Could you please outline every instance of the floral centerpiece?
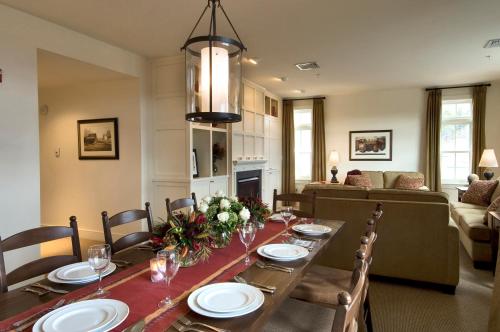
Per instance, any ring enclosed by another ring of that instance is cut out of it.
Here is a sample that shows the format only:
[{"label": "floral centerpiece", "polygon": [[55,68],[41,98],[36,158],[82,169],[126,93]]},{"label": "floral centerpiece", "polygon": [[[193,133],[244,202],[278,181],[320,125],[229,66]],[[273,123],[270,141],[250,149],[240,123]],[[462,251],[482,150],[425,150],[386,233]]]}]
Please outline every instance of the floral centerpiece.
[{"label": "floral centerpiece", "polygon": [[215,248],[221,248],[225,247],[229,244],[236,229],[239,224],[246,223],[250,217],[250,212],[244,205],[239,202],[237,197],[228,198],[222,191],[217,191],[214,197],[208,196],[203,198],[199,205],[198,210],[206,216],[211,229],[211,245]]},{"label": "floral centerpiece", "polygon": [[162,218],[160,223],[156,224],[154,228],[151,240],[155,248],[171,248],[178,247],[181,259],[181,266],[185,267],[193,265],[199,261],[203,261],[207,260],[211,253],[210,242],[210,226],[204,214],[199,212],[192,212],[189,216],[182,213],[178,213],[170,217],[166,222]]},{"label": "floral centerpiece", "polygon": [[251,217],[256,224],[259,229],[263,229],[265,224],[271,213],[270,209],[269,209],[267,204],[263,202],[260,198],[254,197],[245,197],[240,199],[240,203],[242,204],[250,211]]}]

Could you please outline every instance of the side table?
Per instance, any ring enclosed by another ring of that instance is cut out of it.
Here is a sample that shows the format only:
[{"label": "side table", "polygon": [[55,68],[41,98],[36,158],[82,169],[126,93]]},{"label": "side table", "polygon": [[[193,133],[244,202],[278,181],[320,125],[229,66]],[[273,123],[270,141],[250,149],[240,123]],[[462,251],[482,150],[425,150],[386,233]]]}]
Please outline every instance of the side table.
[{"label": "side table", "polygon": [[462,197],[464,193],[468,190],[468,186],[457,186],[456,189],[457,189],[458,197],[458,202],[461,202]]},{"label": "side table", "polygon": [[491,211],[489,212],[488,213],[488,225],[490,226],[491,234],[491,249],[492,263],[493,273],[495,273],[497,257],[498,255],[499,233],[500,227],[500,212],[496,211]]}]

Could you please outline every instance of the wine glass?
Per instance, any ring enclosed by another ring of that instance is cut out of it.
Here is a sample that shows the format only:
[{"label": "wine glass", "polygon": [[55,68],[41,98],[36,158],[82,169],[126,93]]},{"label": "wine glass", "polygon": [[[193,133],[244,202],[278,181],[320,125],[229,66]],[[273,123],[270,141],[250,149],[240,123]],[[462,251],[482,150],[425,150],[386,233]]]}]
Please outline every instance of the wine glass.
[{"label": "wine glass", "polygon": [[250,265],[249,248],[255,237],[256,232],[257,228],[255,224],[251,222],[246,222],[246,223],[239,227],[239,235],[240,241],[244,244],[246,251],[245,261],[245,265]]},{"label": "wine glass", "polygon": [[[180,266],[180,259],[178,251],[174,249],[170,250],[165,249],[158,252],[157,256],[158,260],[158,270],[162,275],[164,279],[168,289],[169,289],[171,281],[174,278],[178,271]],[[171,305],[172,301],[168,294],[158,305],[160,307]]]},{"label": "wine glass", "polygon": [[100,245],[94,245],[89,247],[88,252],[88,261],[91,268],[98,274],[99,278],[98,288],[94,295],[101,297],[109,293],[109,291],[103,289],[101,285],[102,277],[103,272],[107,269],[111,259],[111,250],[110,245],[106,244]]},{"label": "wine glass", "polygon": [[287,237],[292,235],[288,232],[288,224],[293,215],[293,207],[291,206],[282,206],[280,212],[285,224],[285,233],[283,234],[286,238]]}]

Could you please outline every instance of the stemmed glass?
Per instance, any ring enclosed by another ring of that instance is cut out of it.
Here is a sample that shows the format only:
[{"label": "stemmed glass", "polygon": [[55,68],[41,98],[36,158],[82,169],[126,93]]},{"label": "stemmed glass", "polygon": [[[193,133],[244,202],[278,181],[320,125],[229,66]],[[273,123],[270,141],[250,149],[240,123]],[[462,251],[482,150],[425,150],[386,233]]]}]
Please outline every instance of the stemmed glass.
[{"label": "stemmed glass", "polygon": [[94,245],[89,247],[88,252],[88,261],[91,268],[98,274],[99,278],[98,288],[94,295],[101,297],[106,295],[110,292],[103,289],[101,285],[102,275],[109,265],[111,258],[111,250],[110,245],[106,244],[100,245]]},{"label": "stemmed glass", "polygon": [[246,251],[245,261],[245,265],[250,265],[249,248],[255,237],[256,232],[257,228],[255,224],[252,222],[247,222],[238,228],[240,241],[244,244]]},{"label": "stemmed glass", "polygon": [[[180,265],[180,259],[178,251],[174,249],[170,250],[165,249],[158,252],[157,256],[158,260],[158,270],[162,275],[164,279],[168,290],[172,280],[178,272]],[[169,294],[157,305],[160,307],[171,305],[172,301]]]},{"label": "stemmed glass", "polygon": [[284,232],[283,236],[288,237],[292,235],[288,232],[288,225],[293,215],[293,207],[291,206],[282,206],[280,212],[285,224],[285,234]]}]

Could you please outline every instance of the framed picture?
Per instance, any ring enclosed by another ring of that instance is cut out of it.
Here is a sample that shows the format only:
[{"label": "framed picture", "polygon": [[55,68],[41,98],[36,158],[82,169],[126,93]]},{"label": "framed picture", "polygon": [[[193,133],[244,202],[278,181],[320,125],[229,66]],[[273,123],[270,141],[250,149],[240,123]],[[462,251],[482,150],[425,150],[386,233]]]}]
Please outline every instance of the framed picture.
[{"label": "framed picture", "polygon": [[78,136],[78,144],[79,158],[80,160],[93,159],[119,159],[118,123],[118,118],[105,118],[105,119],[77,120]]},{"label": "framed picture", "polygon": [[349,134],[349,160],[354,161],[358,160],[375,161],[392,161],[392,130],[371,130],[369,131],[350,131]]},{"label": "framed picture", "polygon": [[193,149],[192,154],[192,163],[191,161],[192,167],[192,173],[194,178],[195,178],[199,177],[198,162],[197,153],[196,149]]}]

